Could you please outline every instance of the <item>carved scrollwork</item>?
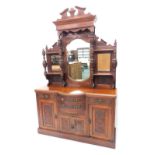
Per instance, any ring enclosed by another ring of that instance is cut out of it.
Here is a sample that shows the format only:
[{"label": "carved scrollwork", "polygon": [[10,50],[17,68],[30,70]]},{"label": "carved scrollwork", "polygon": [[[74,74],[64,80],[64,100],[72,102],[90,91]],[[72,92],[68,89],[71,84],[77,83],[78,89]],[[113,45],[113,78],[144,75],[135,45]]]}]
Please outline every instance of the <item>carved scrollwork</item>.
[{"label": "carved scrollwork", "polygon": [[[56,29],[58,33],[59,40],[55,43],[53,44],[51,48],[46,47],[43,51],[43,64],[44,70],[46,77],[49,81],[49,84],[54,83],[62,83],[63,86],[82,86],[82,82],[85,86],[91,85],[90,86],[94,87],[98,85],[110,85],[110,87],[114,84],[115,86],[116,72],[116,68],[117,64],[116,55],[117,42],[115,40],[114,45],[109,44],[105,41],[103,39],[99,39],[99,38],[95,33],[95,26],[94,24],[96,16],[89,13],[85,13],[86,8],[75,6],[75,8],[68,8],[63,11],[60,14],[62,19],[58,19],[52,23],[56,24]],[[71,43],[71,42],[76,39],[80,39],[88,43],[90,43],[89,65],[90,71],[89,70],[90,75],[88,79],[87,80],[75,83],[75,82],[70,80],[68,75],[67,52],[66,53],[67,49],[66,50],[67,45]],[[110,65],[109,70],[105,72],[102,70],[98,71],[98,54],[103,54],[105,53],[109,53],[110,55]],[[59,57],[59,63],[52,64],[53,60],[53,58],[52,60],[53,55],[55,55]],[[59,67],[59,74],[58,71],[54,70],[54,66],[55,68]],[[55,66],[58,65],[60,66]]]},{"label": "carved scrollwork", "polygon": [[113,70],[115,70],[117,65],[117,61],[118,60],[114,59],[112,61],[112,66]]},{"label": "carved scrollwork", "polygon": [[45,50],[43,48],[42,52],[43,58],[43,63],[44,71],[44,75],[48,74],[47,73],[46,69],[47,65],[47,62],[45,58]]},{"label": "carved scrollwork", "polygon": [[[86,8],[81,7],[77,6],[74,7],[77,9],[71,8],[70,10],[67,8],[60,13],[61,17],[62,15],[61,19],[69,18],[70,17],[79,16],[86,15],[85,12]],[[74,13],[77,12],[77,14]],[[67,15],[70,14],[70,16]]]}]

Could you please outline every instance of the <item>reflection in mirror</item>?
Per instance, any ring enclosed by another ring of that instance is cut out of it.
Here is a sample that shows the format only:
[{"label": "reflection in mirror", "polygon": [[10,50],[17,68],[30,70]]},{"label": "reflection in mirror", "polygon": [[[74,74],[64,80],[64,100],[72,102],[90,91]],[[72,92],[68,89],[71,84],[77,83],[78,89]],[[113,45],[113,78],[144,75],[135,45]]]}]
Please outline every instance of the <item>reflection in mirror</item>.
[{"label": "reflection in mirror", "polygon": [[59,55],[52,55],[51,58],[52,65],[51,66],[52,71],[57,72],[61,71],[61,69],[59,63],[59,58],[60,60]]},{"label": "reflection in mirror", "polygon": [[111,54],[109,53],[103,53],[101,54],[97,54],[97,62],[98,66],[97,64],[97,70],[100,71],[110,71],[110,64]]},{"label": "reflection in mirror", "polygon": [[77,81],[82,81],[88,79],[90,75],[90,44],[80,39],[75,39],[77,40],[73,40],[67,47],[67,54],[68,70],[68,74],[71,79]]}]

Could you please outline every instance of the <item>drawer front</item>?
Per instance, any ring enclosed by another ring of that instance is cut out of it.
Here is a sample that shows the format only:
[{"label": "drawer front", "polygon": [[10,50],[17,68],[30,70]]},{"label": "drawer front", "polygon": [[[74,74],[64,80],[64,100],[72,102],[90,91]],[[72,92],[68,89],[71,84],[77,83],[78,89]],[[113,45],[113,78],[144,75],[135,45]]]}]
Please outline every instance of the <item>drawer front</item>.
[{"label": "drawer front", "polygon": [[93,97],[86,97],[86,100],[87,104],[110,104],[114,102],[114,98],[110,98],[98,96],[99,97],[95,96]]},{"label": "drawer front", "polygon": [[55,100],[55,94],[53,93],[52,93],[41,92],[37,93],[38,98],[40,99],[47,100],[51,100],[49,99]]},{"label": "drawer front", "polygon": [[62,95],[58,94],[57,97],[57,103],[58,109],[58,113],[63,114],[81,115],[85,114],[86,109],[85,102],[85,95],[72,96]]}]

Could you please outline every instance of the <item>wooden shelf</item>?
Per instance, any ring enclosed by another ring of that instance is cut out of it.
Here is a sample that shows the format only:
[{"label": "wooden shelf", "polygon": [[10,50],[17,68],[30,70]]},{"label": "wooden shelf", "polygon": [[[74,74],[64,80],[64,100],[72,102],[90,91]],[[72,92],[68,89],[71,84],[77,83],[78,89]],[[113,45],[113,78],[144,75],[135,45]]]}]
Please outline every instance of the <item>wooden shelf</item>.
[{"label": "wooden shelf", "polygon": [[114,75],[110,72],[100,72],[92,74],[95,76],[107,76],[112,75],[110,76]]},{"label": "wooden shelf", "polygon": [[63,73],[61,72],[48,72],[50,73],[46,73],[46,75],[61,75]]},{"label": "wooden shelf", "polygon": [[59,52],[47,52],[49,53],[45,53],[48,55],[59,55]]}]

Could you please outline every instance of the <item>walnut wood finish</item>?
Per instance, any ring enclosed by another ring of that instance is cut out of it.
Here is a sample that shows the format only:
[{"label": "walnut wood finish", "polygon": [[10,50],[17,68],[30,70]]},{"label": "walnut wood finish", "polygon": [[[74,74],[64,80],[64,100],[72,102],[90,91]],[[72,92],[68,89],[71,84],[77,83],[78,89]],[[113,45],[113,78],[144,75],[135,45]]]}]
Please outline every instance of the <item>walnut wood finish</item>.
[{"label": "walnut wood finish", "polygon": [[86,142],[94,144],[106,146],[114,148],[115,146],[115,128],[114,124],[115,116],[115,107],[116,93],[116,89],[95,89],[86,87],[80,88],[57,86],[53,86],[36,89],[36,93],[38,110],[39,127],[38,131],[43,134],[52,135],[64,138],[77,140],[79,141]]},{"label": "walnut wood finish", "polygon": [[[87,8],[83,8],[76,6],[76,9],[72,8],[69,10],[68,8],[64,10],[64,11],[60,13],[62,17],[62,18],[54,22],[55,25],[58,32],[58,36],[59,38],[57,42],[50,48],[46,47],[43,51],[43,61],[44,73],[49,82],[48,85],[53,84],[57,84],[65,86],[79,87],[84,86],[96,87],[101,86],[105,88],[115,88],[116,78],[116,67],[117,63],[116,58],[116,51],[117,45],[116,40],[114,44],[114,45],[107,44],[104,40],[98,38],[95,34],[95,26],[94,24],[96,16],[89,13],[87,14],[86,15],[85,10]],[[81,82],[78,82],[70,79],[68,74],[67,67],[66,46],[75,39],[81,39],[89,43],[90,43],[90,78]],[[97,64],[98,66],[97,58],[97,54],[101,54],[102,53],[107,53],[111,54],[110,69],[109,71],[103,71],[102,74],[97,74],[101,72],[97,70]],[[51,70],[52,61],[51,59],[51,55],[58,55],[60,59],[59,62],[61,70],[59,72],[55,72]],[[67,16],[69,12],[70,16]],[[108,75],[106,74],[109,73]]]},{"label": "walnut wood finish", "polygon": [[[35,90],[36,94],[39,125],[38,132],[42,134],[50,135],[63,138],[89,143],[108,147],[115,148],[115,115],[116,93],[116,68],[117,64],[116,55],[117,44],[115,40],[114,45],[107,44],[104,40],[98,38],[95,33],[95,26],[94,24],[96,16],[89,13],[85,13],[86,8],[76,6],[76,8],[66,9],[60,13],[61,19],[54,21],[58,35],[58,41],[49,48],[47,47],[42,51],[43,59],[44,74],[48,81],[48,86]],[[90,44],[90,77],[84,81],[75,81],[70,78],[69,79],[67,61],[67,45],[76,39],[81,39]],[[102,70],[102,68],[106,68],[104,62],[98,62],[98,54],[110,54],[110,63],[108,63],[109,70]],[[100,65],[101,70],[98,69]]]}]

